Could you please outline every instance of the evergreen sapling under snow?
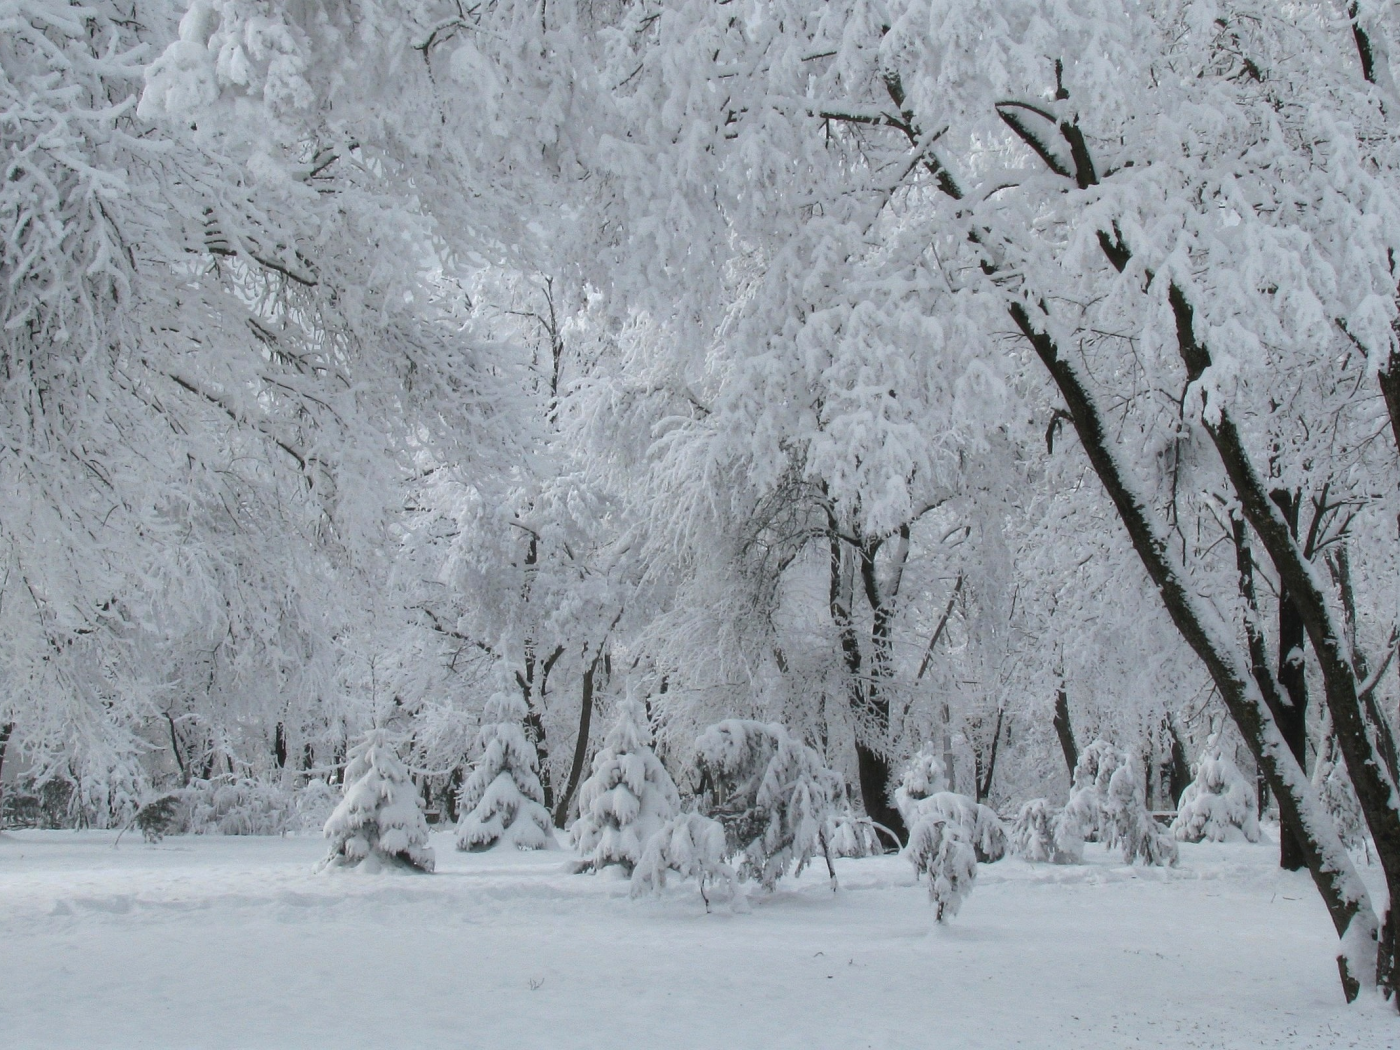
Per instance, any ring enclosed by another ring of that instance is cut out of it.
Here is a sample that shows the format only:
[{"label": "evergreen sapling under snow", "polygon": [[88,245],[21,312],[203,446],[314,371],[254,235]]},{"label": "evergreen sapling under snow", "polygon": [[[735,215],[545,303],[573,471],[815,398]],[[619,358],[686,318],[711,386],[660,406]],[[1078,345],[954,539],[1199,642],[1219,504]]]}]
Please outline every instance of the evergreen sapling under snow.
[{"label": "evergreen sapling under snow", "polygon": [[624,700],[618,707],[617,717],[593,763],[591,776],[581,785],[579,796],[580,815],[573,827],[573,837],[580,856],[575,871],[589,871],[615,864],[632,874],[649,840],[679,809],[679,796],[673,781],[649,745],[644,706],[634,700]]},{"label": "evergreen sapling under snow", "polygon": [[1222,753],[1218,746],[1207,749],[1195,766],[1193,780],[1183,791],[1171,829],[1176,839],[1188,842],[1212,841],[1217,842],[1245,840],[1256,843],[1260,837],[1256,806],[1256,793],[1253,785],[1247,782],[1233,762]]},{"label": "evergreen sapling under snow", "polygon": [[325,824],[325,836],[331,840],[331,850],[321,867],[333,864],[375,872],[385,864],[432,872],[436,863],[433,849],[428,845],[428,828],[422,813],[418,793],[405,764],[400,760],[384,728],[374,728],[352,749],[345,772],[343,797]]},{"label": "evergreen sapling under snow", "polygon": [[701,773],[701,808],[724,827],[728,856],[742,855],[738,876],[757,878],[766,890],[772,888],[777,879],[789,871],[798,875],[818,851],[825,857],[834,887],[836,874],[831,866],[830,841],[834,809],[845,800],[845,786],[838,774],[826,767],[817,752],[792,737],[783,725],[730,718],[707,729],[696,741],[698,767]]},{"label": "evergreen sapling under snow", "polygon": [[456,845],[459,850],[482,851],[505,843],[524,850],[555,847],[551,816],[543,805],[543,791],[538,774],[538,756],[534,746],[527,738],[522,724],[527,712],[524,701],[506,687],[493,694],[485,713],[493,721],[483,726],[478,739],[481,755],[458,796],[460,817],[456,828]]}]

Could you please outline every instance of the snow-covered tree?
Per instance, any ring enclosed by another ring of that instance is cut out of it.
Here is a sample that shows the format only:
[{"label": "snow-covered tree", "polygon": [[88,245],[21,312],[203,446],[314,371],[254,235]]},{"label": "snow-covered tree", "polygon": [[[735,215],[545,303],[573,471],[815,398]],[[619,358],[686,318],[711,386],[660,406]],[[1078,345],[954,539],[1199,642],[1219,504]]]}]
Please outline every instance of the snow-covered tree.
[{"label": "snow-covered tree", "polygon": [[592,764],[592,773],[579,790],[580,816],[571,829],[579,859],[574,868],[579,871],[596,870],[611,864],[621,865],[630,875],[652,835],[676,814],[680,806],[679,795],[667,771],[651,749],[645,710],[640,702],[628,698],[619,703],[615,720]]},{"label": "snow-covered tree", "polygon": [[1178,840],[1189,842],[1212,841],[1218,842],[1244,840],[1258,842],[1260,835],[1257,813],[1256,792],[1253,785],[1247,782],[1236,766],[1217,745],[1204,753],[1195,765],[1193,779],[1181,796],[1171,830]]},{"label": "snow-covered tree", "polygon": [[741,878],[756,878],[768,890],[786,873],[799,874],[817,853],[825,856],[834,884],[835,874],[830,868],[829,839],[834,810],[844,799],[843,781],[822,762],[816,751],[793,738],[783,725],[730,718],[707,729],[696,742],[697,764],[701,777],[701,810],[724,827],[729,856],[741,858],[737,872]]},{"label": "snow-covered tree", "polygon": [[521,849],[540,849],[556,847],[551,816],[544,807],[535,749],[526,736],[523,723],[528,713],[520,696],[504,683],[486,704],[485,716],[489,721],[481,729],[478,739],[479,756],[462,787],[458,802],[460,817],[455,831],[458,850],[482,851],[506,844]]},{"label": "snow-covered tree", "polygon": [[422,813],[417,789],[384,728],[373,728],[352,748],[346,768],[343,797],[325,824],[325,835],[331,842],[330,852],[323,864],[377,871],[383,864],[400,865],[431,873],[435,865],[434,851],[428,844],[428,828]]}]

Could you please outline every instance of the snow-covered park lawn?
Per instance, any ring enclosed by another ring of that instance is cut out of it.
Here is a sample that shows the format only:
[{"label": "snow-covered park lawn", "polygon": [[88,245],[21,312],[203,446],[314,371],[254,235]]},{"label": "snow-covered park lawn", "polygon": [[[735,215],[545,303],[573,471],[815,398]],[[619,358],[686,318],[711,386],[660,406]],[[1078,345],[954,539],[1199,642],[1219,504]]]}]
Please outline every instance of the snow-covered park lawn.
[{"label": "snow-covered park lawn", "polygon": [[148,846],[129,833],[114,850],[115,832],[23,832],[0,836],[0,1047],[215,1047],[695,1048],[1192,1047],[1400,1047],[1400,1019],[1371,997],[1343,1006],[1333,963],[1335,936],[1307,875],[1279,872],[1270,845],[1184,845],[1179,869],[1128,868],[1094,845],[1084,866],[1062,868],[1010,859],[981,867],[976,889],[951,926],[937,928],[924,891],[899,857],[838,861],[841,890],[833,896],[822,872],[782,882],[772,895],[753,890],[746,913],[720,904],[708,916],[692,884],[672,884],[661,899],[630,900],[620,878],[566,874],[567,852],[458,854],[448,833],[433,835],[440,870],[432,876],[311,872],[325,845],[316,838],[181,837]]}]

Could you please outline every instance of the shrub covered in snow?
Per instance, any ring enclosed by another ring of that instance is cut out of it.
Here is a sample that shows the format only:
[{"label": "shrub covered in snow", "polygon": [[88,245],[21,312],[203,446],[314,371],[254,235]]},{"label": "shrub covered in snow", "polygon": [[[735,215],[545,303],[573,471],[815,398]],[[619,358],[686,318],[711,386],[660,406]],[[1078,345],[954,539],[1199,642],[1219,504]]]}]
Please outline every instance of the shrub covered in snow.
[{"label": "shrub covered in snow", "polygon": [[579,795],[580,815],[573,827],[573,837],[580,856],[575,871],[596,870],[610,864],[620,865],[631,874],[651,836],[679,811],[679,795],[671,778],[651,748],[644,707],[633,699],[620,703],[615,721],[605,738],[604,745],[593,760],[591,776],[582,783]]},{"label": "shrub covered in snow", "polygon": [[[187,814],[187,831],[198,834],[255,835],[275,835],[303,828],[298,812],[297,795],[279,785],[254,778],[225,775],[204,779],[194,778],[181,792]],[[321,824],[328,818],[323,813]]]},{"label": "shrub covered in snow", "polygon": [[1245,779],[1233,762],[1215,748],[1204,753],[1195,767],[1193,780],[1183,791],[1171,829],[1176,839],[1188,842],[1212,841],[1217,842],[1245,840],[1257,842],[1260,836],[1257,814],[1255,786]]},{"label": "shrub covered in snow", "polygon": [[945,818],[932,809],[923,814],[912,828],[905,854],[914,866],[917,876],[927,876],[930,899],[936,907],[936,920],[942,924],[958,912],[963,901],[971,891],[976,877],[977,863],[975,851],[962,825]]},{"label": "shrub covered in snow", "polygon": [[715,886],[722,886],[727,896],[732,897],[736,890],[736,873],[726,861],[728,849],[724,827],[717,821],[695,812],[688,812],[668,820],[649,838],[631,876],[631,895],[635,897],[648,892],[657,893],[665,886],[668,873],[696,880],[707,909]]},{"label": "shrub covered in snow", "polygon": [[384,729],[371,729],[351,751],[345,773],[344,796],[325,824],[325,836],[331,840],[331,849],[322,866],[330,864],[352,867],[364,864],[368,870],[376,870],[385,863],[431,872],[436,864],[433,850],[428,844],[428,829],[422,813],[419,797],[408,770],[398,756]]},{"label": "shrub covered in snow", "polygon": [[1066,864],[1081,863],[1083,858],[1083,839],[1074,833],[1074,829],[1066,825],[1063,810],[1054,807],[1043,797],[1025,802],[1012,825],[1009,837],[1009,851],[1027,861]]},{"label": "shrub covered in snow", "polygon": [[827,768],[816,751],[792,737],[783,726],[731,718],[709,728],[697,739],[697,762],[701,775],[701,809],[724,827],[729,857],[743,856],[738,870],[740,878],[756,878],[769,890],[790,867],[798,874],[818,852],[825,855],[831,875],[829,844],[834,812],[845,800],[845,786],[839,775]]},{"label": "shrub covered in snow", "polygon": [[1125,864],[1138,861],[1157,866],[1174,866],[1178,861],[1178,849],[1175,839],[1154,819],[1146,808],[1144,783],[1139,762],[1130,755],[1114,771],[1110,777],[1104,811],[1112,831],[1112,840],[1106,844],[1121,847]]},{"label": "shrub covered in snow", "polygon": [[1007,840],[1004,827],[996,812],[966,796],[941,790],[916,801],[910,800],[903,814],[910,828],[928,819],[942,820],[958,826],[962,831],[964,840],[974,849],[978,861],[984,863],[1000,860],[1007,853]]},{"label": "shrub covered in snow", "polygon": [[524,733],[523,722],[528,712],[522,699],[507,688],[494,693],[485,710],[489,721],[479,733],[480,756],[459,794],[459,819],[456,831],[456,849],[478,851],[505,844],[521,849],[551,848],[556,845],[551,817],[543,804],[543,789],[539,779],[537,750]]}]

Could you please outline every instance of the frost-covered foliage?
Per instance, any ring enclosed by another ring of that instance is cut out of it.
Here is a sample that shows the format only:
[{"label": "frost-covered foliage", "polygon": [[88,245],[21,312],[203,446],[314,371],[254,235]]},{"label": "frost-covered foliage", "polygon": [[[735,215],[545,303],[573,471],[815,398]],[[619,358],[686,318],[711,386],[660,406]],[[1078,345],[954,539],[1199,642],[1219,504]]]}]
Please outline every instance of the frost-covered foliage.
[{"label": "frost-covered foliage", "polygon": [[1007,851],[1007,837],[1004,826],[995,811],[965,796],[947,791],[939,791],[919,800],[908,803],[905,818],[911,828],[930,819],[956,825],[961,831],[963,839],[975,850],[977,862],[988,863],[1002,859]]},{"label": "frost-covered foliage", "polygon": [[615,863],[631,874],[651,836],[679,811],[680,799],[673,781],[651,748],[644,706],[631,699],[620,702],[615,720],[592,764],[592,773],[579,789],[580,814],[571,831],[580,856],[574,868],[579,871],[596,870]]},{"label": "frost-covered foliage", "polygon": [[556,847],[551,816],[543,805],[543,790],[539,779],[537,750],[526,736],[522,722],[528,711],[519,696],[507,688],[498,690],[487,704],[486,717],[491,720],[481,729],[478,739],[480,754],[458,797],[459,818],[456,830],[457,849],[478,851],[500,846],[513,846],[520,849],[540,849]]},{"label": "frost-covered foliage", "polygon": [[1010,852],[1026,861],[1065,864],[1082,863],[1084,840],[1065,824],[1063,810],[1055,807],[1045,798],[1036,798],[1028,801],[1022,805],[1011,827],[1008,844]]},{"label": "frost-covered foliage", "polygon": [[1188,842],[1213,841],[1218,842],[1244,840],[1258,842],[1260,835],[1257,814],[1256,792],[1253,784],[1247,782],[1234,763],[1217,746],[1203,754],[1196,764],[1192,782],[1186,786],[1178,803],[1177,814],[1171,825],[1171,831],[1178,840]]},{"label": "frost-covered foliage", "polygon": [[925,744],[911,757],[900,776],[899,784],[894,792],[895,803],[907,826],[912,826],[918,802],[936,793],[951,790],[943,763],[930,744]]},{"label": "frost-covered foliage", "polygon": [[835,857],[863,857],[880,855],[886,850],[874,822],[869,816],[858,813],[847,803],[833,819],[829,840],[829,853]]},{"label": "frost-covered foliage", "polygon": [[701,775],[701,810],[724,826],[729,856],[741,857],[737,871],[741,878],[756,878],[768,890],[790,869],[796,875],[820,852],[829,862],[830,830],[836,808],[845,801],[843,783],[813,749],[796,740],[782,725],[731,718],[709,728],[696,740],[697,766]]},{"label": "frost-covered foliage", "polygon": [[431,872],[435,865],[434,851],[428,844],[428,831],[416,788],[404,763],[399,757],[386,729],[370,729],[351,751],[345,773],[344,795],[325,825],[325,834],[332,844],[324,864],[378,871],[385,864]]},{"label": "frost-covered foliage", "polygon": [[943,923],[956,914],[973,887],[977,872],[976,854],[963,826],[932,811],[920,818],[911,830],[909,843],[904,853],[914,866],[917,876],[927,876],[930,899],[936,907],[936,921]]},{"label": "frost-covered foliage", "polygon": [[737,890],[737,876],[727,860],[728,852],[725,829],[719,822],[696,812],[686,812],[667,821],[651,835],[631,876],[631,896],[636,897],[649,892],[659,894],[666,884],[668,874],[673,873],[683,879],[694,878],[708,910],[713,887],[720,886],[726,895],[733,897]]}]

